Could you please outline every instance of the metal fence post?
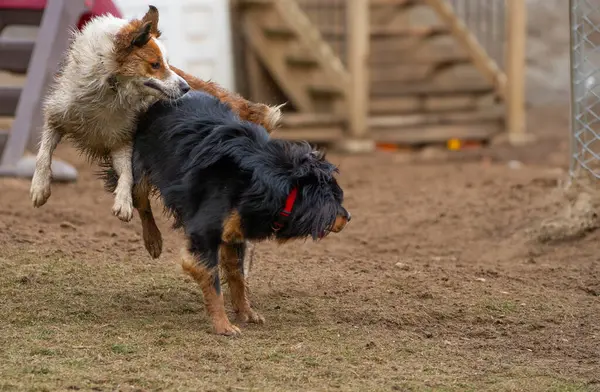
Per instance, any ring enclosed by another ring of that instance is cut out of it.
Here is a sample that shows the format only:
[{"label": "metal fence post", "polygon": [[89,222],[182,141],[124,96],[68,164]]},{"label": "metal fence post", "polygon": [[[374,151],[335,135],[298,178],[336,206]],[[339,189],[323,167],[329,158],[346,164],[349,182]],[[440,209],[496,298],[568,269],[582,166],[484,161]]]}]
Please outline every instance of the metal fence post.
[{"label": "metal fence post", "polygon": [[600,5],[596,1],[584,0],[570,0],[571,66],[571,156],[570,173],[573,178],[582,172],[586,172],[597,178],[600,178],[600,31]]}]

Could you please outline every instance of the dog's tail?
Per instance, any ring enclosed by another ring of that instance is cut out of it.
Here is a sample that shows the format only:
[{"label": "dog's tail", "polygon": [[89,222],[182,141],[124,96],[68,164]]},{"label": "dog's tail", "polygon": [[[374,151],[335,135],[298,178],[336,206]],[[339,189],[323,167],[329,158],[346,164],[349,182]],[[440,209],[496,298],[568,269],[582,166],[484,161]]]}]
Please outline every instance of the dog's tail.
[{"label": "dog's tail", "polygon": [[99,170],[96,174],[104,183],[104,187],[107,192],[112,193],[116,190],[117,185],[118,181],[118,177],[117,173],[113,167],[110,159],[103,159],[99,164]]},{"label": "dog's tail", "polygon": [[264,122],[262,125],[265,127],[269,134],[273,133],[276,130],[281,126],[282,117],[282,113],[281,109],[286,105],[285,103],[280,105],[274,106],[265,106]]}]

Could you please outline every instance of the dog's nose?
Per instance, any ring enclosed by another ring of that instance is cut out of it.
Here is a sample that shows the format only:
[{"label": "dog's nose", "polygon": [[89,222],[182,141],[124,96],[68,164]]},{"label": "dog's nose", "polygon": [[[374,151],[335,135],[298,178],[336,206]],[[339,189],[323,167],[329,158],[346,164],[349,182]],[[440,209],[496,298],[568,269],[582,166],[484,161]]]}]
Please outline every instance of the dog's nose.
[{"label": "dog's nose", "polygon": [[182,93],[184,94],[188,92],[191,88],[188,84],[188,83],[183,80],[179,82],[179,87]]},{"label": "dog's nose", "polygon": [[351,215],[348,211],[347,213],[347,222],[350,222],[351,220]]}]

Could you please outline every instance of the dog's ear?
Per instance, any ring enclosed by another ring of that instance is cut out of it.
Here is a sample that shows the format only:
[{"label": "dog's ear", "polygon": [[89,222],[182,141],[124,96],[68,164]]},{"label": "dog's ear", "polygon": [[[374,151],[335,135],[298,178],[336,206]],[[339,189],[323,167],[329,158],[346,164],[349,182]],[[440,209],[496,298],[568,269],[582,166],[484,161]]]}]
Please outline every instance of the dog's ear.
[{"label": "dog's ear", "polygon": [[321,161],[325,159],[326,155],[326,151],[322,149],[316,149],[311,152],[311,153],[317,161]]},{"label": "dog's ear", "polygon": [[161,32],[158,28],[159,18],[159,12],[157,8],[153,5],[149,5],[149,9],[142,19],[142,23],[150,22],[151,24],[150,33],[157,38],[161,37]]},{"label": "dog's ear", "polygon": [[301,157],[293,171],[292,176],[295,180],[307,180],[312,177],[319,182],[328,180],[336,170],[336,167],[332,164],[324,159],[324,152],[316,150],[314,150]]},{"label": "dog's ear", "polygon": [[151,38],[151,34],[152,22],[145,22],[135,33],[131,43],[132,46],[141,47],[147,44]]}]

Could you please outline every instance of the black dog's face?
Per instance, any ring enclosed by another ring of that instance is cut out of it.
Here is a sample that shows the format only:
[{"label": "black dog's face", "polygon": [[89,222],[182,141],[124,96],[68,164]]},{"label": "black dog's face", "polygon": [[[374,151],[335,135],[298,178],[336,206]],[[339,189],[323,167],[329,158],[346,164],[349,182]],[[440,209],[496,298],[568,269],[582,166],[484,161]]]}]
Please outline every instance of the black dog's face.
[{"label": "black dog's face", "polygon": [[338,171],[336,167],[325,159],[325,155],[317,151],[312,151],[301,156],[294,166],[292,180],[297,186],[299,194],[291,214],[289,224],[282,230],[275,235],[281,240],[310,237],[314,239],[321,239],[331,232],[338,233],[342,231],[351,219],[351,215],[343,206],[343,191],[336,180],[335,175]]}]

